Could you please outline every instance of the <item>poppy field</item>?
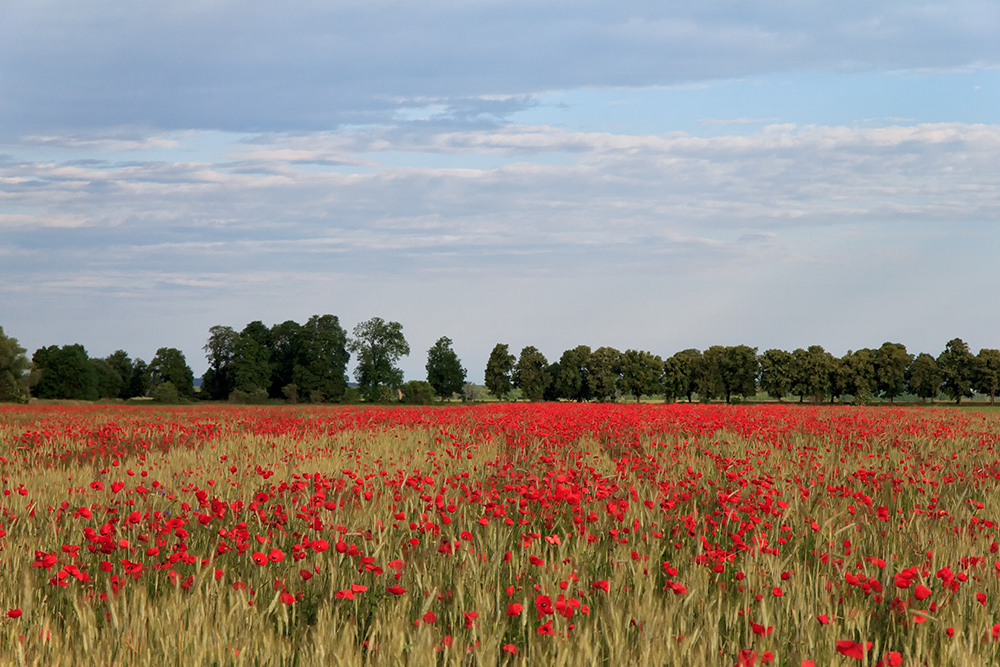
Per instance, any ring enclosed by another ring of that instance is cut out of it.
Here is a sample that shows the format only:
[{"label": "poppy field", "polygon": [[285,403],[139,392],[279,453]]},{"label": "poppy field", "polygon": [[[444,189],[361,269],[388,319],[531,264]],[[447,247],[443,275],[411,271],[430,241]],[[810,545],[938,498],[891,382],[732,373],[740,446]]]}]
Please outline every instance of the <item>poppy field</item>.
[{"label": "poppy field", "polygon": [[13,406],[0,408],[0,664],[203,665],[541,665],[1000,665],[999,419],[991,414],[950,409],[550,403],[414,408],[265,407]]}]

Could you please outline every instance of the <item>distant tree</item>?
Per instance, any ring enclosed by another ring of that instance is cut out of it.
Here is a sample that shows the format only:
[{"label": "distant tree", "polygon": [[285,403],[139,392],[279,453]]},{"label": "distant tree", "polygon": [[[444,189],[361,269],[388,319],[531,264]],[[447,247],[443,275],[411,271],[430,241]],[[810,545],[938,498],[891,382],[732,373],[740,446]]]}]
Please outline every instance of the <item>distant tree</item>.
[{"label": "distant tree", "polygon": [[[853,375],[846,360],[847,356],[839,358],[831,354],[828,356],[829,364],[828,374],[829,380],[829,384],[828,391],[830,395],[832,403],[837,403],[835,402],[847,393],[852,381]],[[866,403],[868,399],[855,397],[855,401],[859,403]]]},{"label": "distant tree", "polygon": [[512,379],[514,386],[520,389],[523,396],[529,400],[534,401],[541,400],[552,379],[547,372],[548,363],[544,355],[533,346],[528,346],[522,349],[512,374]]},{"label": "distant tree", "polygon": [[848,351],[840,360],[839,374],[840,376],[839,389],[844,393],[855,397],[856,401],[865,403],[870,402],[877,388],[877,372],[875,360],[875,351],[865,348],[854,351]]},{"label": "distant tree", "polygon": [[991,405],[995,404],[995,396],[1000,388],[1000,350],[994,349],[981,349],[977,356],[974,371],[974,386],[977,391],[989,396]]},{"label": "distant tree", "polygon": [[497,343],[491,353],[485,371],[485,386],[497,399],[503,401],[513,388],[512,374],[516,360],[515,356],[509,353],[509,345]]},{"label": "distant tree", "polygon": [[134,369],[134,364],[125,350],[118,350],[104,359],[108,364],[117,374],[121,381],[119,392],[116,397],[125,400],[132,398],[131,389],[131,380]]},{"label": "distant tree", "polygon": [[559,393],[555,382],[560,373],[560,363],[557,361],[548,364],[545,369],[545,374],[548,378],[548,381],[543,392],[542,400],[547,401],[557,401],[562,397]]},{"label": "distant tree", "polygon": [[938,366],[942,375],[942,389],[944,393],[960,404],[962,397],[973,397],[972,389],[973,377],[975,370],[975,358],[970,351],[967,344],[958,337],[948,342],[945,349],[937,359]]},{"label": "distant tree", "polygon": [[558,373],[554,376],[553,387],[557,397],[580,402],[589,400],[593,393],[590,386],[590,368],[592,353],[589,346],[581,345],[571,349],[564,351],[558,363]]},{"label": "distant tree", "polygon": [[892,403],[896,397],[904,393],[906,385],[906,370],[914,358],[908,354],[905,345],[899,343],[885,342],[875,353],[874,361],[878,392]]},{"label": "distant tree", "polygon": [[403,372],[396,365],[401,357],[409,355],[410,349],[402,333],[402,325],[397,322],[386,322],[380,318],[376,317],[356,325],[353,331],[353,337],[348,344],[348,349],[356,355],[357,363],[355,378],[366,401],[386,400],[386,389],[396,390],[403,383]]},{"label": "distant tree", "polygon": [[755,396],[757,392],[757,378],[759,371],[759,366],[757,358],[757,349],[746,345],[726,346],[721,362],[722,380],[727,404],[731,403],[733,394],[746,398]]},{"label": "distant tree", "polygon": [[724,372],[723,367],[726,349],[722,346],[716,345],[706,349],[695,364],[696,390],[702,403],[725,395]]},{"label": "distant tree", "polygon": [[619,382],[619,389],[624,394],[633,396],[638,403],[642,395],[652,395],[660,392],[661,382],[661,377],[663,373],[663,361],[659,356],[647,351],[630,350],[625,351],[621,356],[621,376]]},{"label": "distant tree", "polygon": [[462,391],[467,373],[456,353],[452,348],[452,339],[442,336],[428,351],[428,356],[425,368],[427,373],[427,382],[433,387],[434,393],[443,399],[449,399],[455,394]]},{"label": "distant tree", "polygon": [[210,400],[226,400],[235,389],[235,375],[233,371],[233,365],[236,355],[236,344],[239,336],[232,327],[217,325],[210,328],[208,341],[204,347],[209,366],[202,379],[202,390]]},{"label": "distant tree", "polygon": [[129,393],[131,398],[148,396],[152,386],[152,382],[148,364],[138,357],[133,362],[133,368],[129,384]]},{"label": "distant tree", "polygon": [[909,392],[925,400],[929,398],[937,398],[940,393],[942,380],[940,370],[934,357],[926,353],[919,353],[907,369],[907,385]]},{"label": "distant tree", "polygon": [[30,394],[30,374],[31,363],[26,356],[26,350],[18,344],[17,339],[5,335],[2,327],[0,327],[0,402],[28,403]]},{"label": "distant tree", "polygon": [[689,403],[693,401],[693,396],[698,390],[703,354],[698,349],[687,349],[676,353],[670,357],[665,365],[664,383],[667,393],[678,398],[686,397]]},{"label": "distant tree", "polygon": [[295,367],[299,360],[301,344],[300,340],[302,327],[296,321],[288,320],[280,324],[273,325],[270,330],[272,375],[269,395],[273,398],[280,398],[286,395],[285,388],[294,383],[294,377]]},{"label": "distant tree", "polygon": [[183,399],[189,398],[194,394],[193,381],[193,374],[182,351],[175,348],[162,347],[158,349],[149,366],[149,370],[152,386],[154,390],[160,385],[169,381],[177,391],[179,397]]},{"label": "distant tree", "polygon": [[314,402],[330,401],[334,402],[343,400],[347,389],[347,379],[346,370],[350,356],[347,350],[348,340],[346,331],[340,326],[339,319],[333,315],[326,314],[321,316],[314,315],[299,330],[299,353],[298,360],[293,370],[293,378],[298,394]]},{"label": "distant tree", "polygon": [[109,363],[106,359],[96,358],[90,360],[93,367],[97,380],[97,397],[100,399],[117,399],[125,386],[125,382],[116,368]]},{"label": "distant tree", "polygon": [[790,393],[792,384],[791,367],[793,355],[786,351],[778,349],[769,349],[760,355],[759,359],[760,371],[760,388],[772,398],[776,398],[779,402]]},{"label": "distant tree", "polygon": [[796,349],[792,354],[793,358],[791,367],[792,383],[791,393],[799,396],[801,403],[807,395],[817,400],[822,400],[829,390],[830,386],[830,373],[833,366],[833,357],[820,346],[815,345],[805,349]]},{"label": "distant tree", "polygon": [[38,372],[34,393],[38,398],[51,399],[94,400],[98,399],[98,379],[96,371],[83,345],[76,344],[59,347],[53,345],[36,351],[31,359]]},{"label": "distant tree", "polygon": [[236,338],[234,348],[234,354],[231,366],[235,390],[245,395],[258,395],[268,392],[272,379],[271,350],[272,340],[270,330],[260,320],[248,323]]},{"label": "distant tree", "polygon": [[589,393],[596,400],[602,402],[613,401],[616,396],[617,388],[621,372],[621,353],[616,349],[609,347],[600,347],[593,351],[586,363],[586,375]]},{"label": "distant tree", "polygon": [[462,400],[468,402],[477,402],[486,400],[489,395],[489,391],[483,386],[475,384],[467,381],[463,386],[462,393]]}]

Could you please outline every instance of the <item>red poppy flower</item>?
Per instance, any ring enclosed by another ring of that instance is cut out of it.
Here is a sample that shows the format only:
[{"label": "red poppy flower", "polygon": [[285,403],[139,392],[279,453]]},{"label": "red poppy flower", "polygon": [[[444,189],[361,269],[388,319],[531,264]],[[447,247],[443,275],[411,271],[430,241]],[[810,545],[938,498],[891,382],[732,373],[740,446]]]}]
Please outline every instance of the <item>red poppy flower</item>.
[{"label": "red poppy flower", "polygon": [[260,552],[255,552],[252,554],[252,558],[255,563],[262,566],[268,564],[268,557],[264,554]]},{"label": "red poppy flower", "polygon": [[398,585],[394,585],[386,588],[387,592],[397,596],[401,595],[406,592],[406,589]]},{"label": "red poppy flower", "polygon": [[433,624],[436,620],[436,614],[432,611],[428,611],[423,615],[422,619],[425,624]]},{"label": "red poppy flower", "polygon": [[291,593],[285,592],[281,594],[280,598],[283,603],[287,605],[292,605],[295,601],[295,596]]},{"label": "red poppy flower", "polygon": [[507,653],[512,655],[516,655],[518,651],[515,645],[510,643],[503,646],[502,650]]},{"label": "red poppy flower", "polygon": [[537,634],[550,635],[556,635],[555,631],[552,627],[552,620],[549,620],[544,624],[537,629]]},{"label": "red poppy flower", "polygon": [[827,613],[819,616],[818,615],[817,619],[821,624],[825,625],[830,623]]},{"label": "red poppy flower", "polygon": [[863,659],[867,650],[871,648],[873,642],[867,642],[863,645],[850,640],[838,640],[836,643],[836,651],[847,657],[854,658],[859,660]]},{"label": "red poppy flower", "polygon": [[12,619],[16,619],[21,617],[23,613],[21,609],[17,608],[13,608],[7,612],[7,616]]},{"label": "red poppy flower", "polygon": [[285,558],[285,554],[279,549],[275,548],[271,550],[268,559],[272,562],[281,562]]},{"label": "red poppy flower", "polygon": [[507,614],[510,617],[516,617],[521,613],[523,609],[523,605],[519,603],[510,603],[508,607]]},{"label": "red poppy flower", "polygon": [[605,592],[609,592],[609,582],[606,580],[602,580],[600,581],[595,581],[592,585],[593,588],[605,591]]},{"label": "red poppy flower", "polygon": [[903,663],[903,657],[899,652],[891,651],[876,663],[876,667],[900,667]]},{"label": "red poppy flower", "polygon": [[914,590],[914,596],[918,601],[922,601],[932,594],[932,590],[922,584],[918,584]]}]

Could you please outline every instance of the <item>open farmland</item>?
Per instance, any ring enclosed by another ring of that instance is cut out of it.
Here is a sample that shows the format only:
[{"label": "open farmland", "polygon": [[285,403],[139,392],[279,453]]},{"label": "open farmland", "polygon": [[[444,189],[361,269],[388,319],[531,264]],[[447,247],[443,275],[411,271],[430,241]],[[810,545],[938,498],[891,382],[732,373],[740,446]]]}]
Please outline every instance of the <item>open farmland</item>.
[{"label": "open farmland", "polygon": [[513,404],[446,408],[0,407],[2,489],[0,506],[0,660],[4,664],[312,665],[317,664],[983,665],[1000,663],[999,420],[991,414],[952,410],[763,406]]}]

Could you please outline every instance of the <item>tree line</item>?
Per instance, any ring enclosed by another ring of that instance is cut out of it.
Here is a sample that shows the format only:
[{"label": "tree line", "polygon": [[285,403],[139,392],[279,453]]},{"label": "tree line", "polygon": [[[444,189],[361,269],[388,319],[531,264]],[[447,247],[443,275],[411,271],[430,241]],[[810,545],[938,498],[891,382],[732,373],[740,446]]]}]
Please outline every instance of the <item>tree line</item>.
[{"label": "tree line", "polygon": [[[253,403],[274,400],[324,402],[405,400],[425,403],[435,396],[448,397],[462,389],[466,375],[448,338],[440,338],[428,354],[428,381],[404,383],[398,360],[411,352],[399,323],[373,318],[357,325],[349,337],[335,315],[314,315],[304,325],[291,320],[269,327],[259,320],[249,323],[240,331],[221,325],[211,327],[204,348],[209,367],[202,379],[201,390],[196,393],[193,374],[183,353],[175,348],[160,348],[151,362],[132,358],[122,349],[105,358],[90,358],[82,344],[51,346],[36,350],[29,361],[16,339],[7,337],[0,327],[0,401],[27,402],[31,396],[43,399],[99,400],[150,397],[167,403],[199,398]],[[355,370],[356,387],[350,387],[346,370],[352,353],[357,363]]]},{"label": "tree line", "polygon": [[[447,399],[468,389],[467,374],[448,337],[442,337],[427,351],[426,380],[404,382],[398,361],[411,353],[400,323],[373,318],[357,325],[349,336],[335,315],[315,315],[303,324],[290,320],[268,327],[258,319],[239,331],[224,325],[211,326],[204,349],[209,366],[196,393],[193,374],[181,350],[161,347],[148,364],[119,350],[105,358],[90,358],[82,345],[49,346],[36,350],[29,361],[15,339],[6,337],[0,327],[0,401],[26,402],[28,398],[93,400],[150,397],[166,402],[200,399],[257,403],[272,400],[323,402],[428,402],[435,397]],[[979,392],[994,400],[1000,386],[1000,350],[983,349],[974,355],[963,340],[955,337],[936,358],[928,353],[909,354],[903,344],[887,342],[878,348],[851,351],[838,358],[816,345],[791,351],[770,349],[758,354],[757,348],[741,345],[682,350],[665,359],[649,351],[580,346],[567,350],[552,364],[536,347],[526,346],[516,358],[505,343],[494,346],[485,369],[485,388],[500,401],[519,395],[527,400],[612,401],[621,396],[728,402],[755,397],[760,391],[779,401],[787,399],[837,402],[847,397],[860,404],[879,398],[890,401],[906,393],[928,400],[943,394],[958,402]],[[356,386],[350,386],[346,369],[353,353]]]},{"label": "tree line", "polygon": [[497,397],[508,397],[516,388],[528,400],[608,401],[620,395],[632,396],[638,401],[643,396],[662,396],[666,401],[697,398],[702,401],[745,399],[763,392],[779,402],[787,397],[835,402],[849,395],[855,403],[865,403],[879,397],[891,401],[906,393],[925,399],[939,397],[942,393],[959,403],[976,392],[989,396],[992,404],[1000,384],[1000,350],[984,349],[974,356],[965,342],[958,338],[948,341],[944,351],[936,358],[926,353],[911,355],[901,343],[886,342],[880,348],[851,351],[838,358],[816,345],[790,352],[772,348],[758,355],[757,348],[742,345],[683,350],[666,359],[647,351],[578,347],[565,351],[558,361],[550,364],[542,353],[533,346],[524,347],[516,358],[505,344],[496,344],[486,365],[485,382],[487,389]]}]

